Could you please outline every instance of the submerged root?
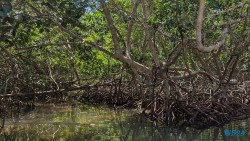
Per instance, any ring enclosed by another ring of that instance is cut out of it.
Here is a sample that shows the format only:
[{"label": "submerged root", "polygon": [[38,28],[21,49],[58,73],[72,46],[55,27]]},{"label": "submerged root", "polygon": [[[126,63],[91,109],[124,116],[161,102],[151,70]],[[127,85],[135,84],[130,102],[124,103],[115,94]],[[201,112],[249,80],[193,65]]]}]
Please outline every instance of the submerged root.
[{"label": "submerged root", "polygon": [[[47,95],[32,96],[34,95],[8,97],[6,98],[2,97],[0,111],[4,111],[7,112],[24,110],[25,107],[32,109],[34,102],[58,102],[67,101],[70,99],[74,99],[83,103],[96,104],[106,104],[112,107],[119,108],[132,108],[137,109],[137,111],[144,114],[152,120],[162,122],[176,126],[191,126],[195,128],[206,128],[210,126],[219,126],[231,121],[243,119],[250,117],[250,85],[244,85],[249,82],[244,82],[241,84],[233,84],[229,86],[222,86],[214,91],[212,91],[214,86],[209,82],[202,80],[197,80],[192,83],[185,81],[174,81],[176,82],[169,81],[170,91],[170,97],[167,97],[163,90],[163,85],[162,80],[158,80],[155,84],[145,82],[137,88],[134,85],[131,81],[122,81],[120,78],[112,81],[99,82],[98,85],[94,85],[77,93],[58,93]],[[0,116],[4,118],[4,112],[0,112]]]},{"label": "submerged root", "polygon": [[152,120],[157,121],[163,121],[167,124],[171,124],[177,126],[191,126],[195,128],[205,128],[211,126],[219,126],[231,121],[234,120],[244,119],[250,117],[249,85],[243,89],[241,85],[232,85],[226,89],[225,88],[221,88],[214,92],[210,90],[213,85],[208,82],[202,82],[203,84],[206,83],[206,85],[199,85],[195,82],[198,88],[196,90],[188,91],[193,84],[190,84],[182,82],[174,83],[170,83],[171,91],[171,96],[167,98],[162,90],[162,83],[158,82],[155,88],[154,94],[152,97],[152,85],[146,85],[140,86],[141,93],[134,93],[137,92],[130,82],[128,81],[120,83],[119,85],[114,81],[110,86],[106,87],[90,89],[90,90],[85,92],[81,97],[82,101],[89,101],[92,103],[105,103],[109,105],[117,107],[130,108],[137,108],[137,111],[146,115]]}]

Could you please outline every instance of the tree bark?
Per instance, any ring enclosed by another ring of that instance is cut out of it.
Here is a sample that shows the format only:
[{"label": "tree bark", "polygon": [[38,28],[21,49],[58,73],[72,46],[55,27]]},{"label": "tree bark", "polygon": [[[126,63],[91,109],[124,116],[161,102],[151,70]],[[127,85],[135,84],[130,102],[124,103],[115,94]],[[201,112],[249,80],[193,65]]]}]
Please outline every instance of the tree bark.
[{"label": "tree bark", "polygon": [[222,40],[213,45],[206,47],[203,46],[202,41],[202,34],[201,32],[204,19],[205,4],[205,0],[200,0],[198,15],[196,26],[196,40],[197,48],[199,51],[206,52],[210,52],[218,50],[226,41],[226,37],[228,30],[227,28],[222,31],[223,35]]},{"label": "tree bark", "polygon": [[101,6],[103,10],[103,12],[106,18],[108,25],[109,28],[111,32],[112,38],[114,42],[115,54],[119,54],[120,56],[121,52],[119,41],[117,35],[117,31],[114,25],[113,19],[112,18],[110,14],[110,12],[106,5],[105,1],[101,0],[98,1],[101,3]]}]

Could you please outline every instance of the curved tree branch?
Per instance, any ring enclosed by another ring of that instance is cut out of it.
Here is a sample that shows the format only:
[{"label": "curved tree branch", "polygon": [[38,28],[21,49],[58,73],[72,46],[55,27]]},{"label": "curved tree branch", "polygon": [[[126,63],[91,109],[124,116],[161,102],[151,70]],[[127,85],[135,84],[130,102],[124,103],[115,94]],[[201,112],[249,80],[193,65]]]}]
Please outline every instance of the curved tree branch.
[{"label": "curved tree branch", "polygon": [[210,52],[216,50],[218,50],[226,41],[226,37],[228,30],[227,28],[223,30],[223,35],[222,40],[213,45],[212,45],[208,47],[204,47],[202,41],[202,33],[201,33],[203,21],[204,21],[205,2],[205,0],[200,0],[198,15],[198,17],[196,25],[196,42],[198,50],[204,52]]}]

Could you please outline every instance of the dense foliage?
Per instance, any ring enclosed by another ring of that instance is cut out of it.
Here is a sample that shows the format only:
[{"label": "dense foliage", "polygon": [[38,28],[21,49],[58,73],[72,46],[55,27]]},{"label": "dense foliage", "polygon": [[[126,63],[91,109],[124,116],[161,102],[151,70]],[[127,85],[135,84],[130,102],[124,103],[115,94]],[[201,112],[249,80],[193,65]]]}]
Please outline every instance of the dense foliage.
[{"label": "dense foliage", "polygon": [[[219,1],[193,0],[84,0],[5,0],[0,2],[0,98],[0,115],[4,115],[4,104],[21,105],[21,100],[29,96],[42,101],[47,98],[34,96],[54,94],[57,100],[65,100],[64,93],[79,90],[83,93],[79,99],[79,94],[70,93],[73,98],[78,97],[78,100],[87,101],[94,103],[106,103],[112,105],[120,105],[137,108],[153,120],[160,119],[165,122],[181,126],[187,126],[192,125],[199,128],[212,125],[221,125],[231,120],[249,118],[250,102],[249,94],[250,90],[250,39],[249,0],[217,0]],[[3,99],[10,96],[20,98],[16,100]]]},{"label": "dense foliage", "polygon": [[[160,78],[164,80],[165,87],[168,85],[167,78],[172,77],[178,79],[183,79],[188,75],[191,77],[197,74],[205,74],[218,83],[231,82],[232,79],[242,83],[242,78],[239,77],[243,72],[249,70],[250,66],[249,53],[249,2],[236,0],[230,1],[207,1],[204,8],[205,14],[200,11],[201,6],[198,1],[187,0],[183,1],[167,0],[158,0],[154,1],[148,0],[113,0],[107,1],[85,0],[60,0],[56,1],[46,0],[6,0],[0,2],[0,28],[1,32],[0,45],[1,54],[0,63],[0,93],[14,93],[55,89],[64,88],[65,82],[73,82],[73,85],[81,85],[88,82],[92,83],[97,81],[101,78],[112,78],[116,74],[121,72],[129,79],[131,75],[140,84],[142,77],[151,78],[153,69],[158,67]],[[197,13],[204,16],[200,24]]]}]

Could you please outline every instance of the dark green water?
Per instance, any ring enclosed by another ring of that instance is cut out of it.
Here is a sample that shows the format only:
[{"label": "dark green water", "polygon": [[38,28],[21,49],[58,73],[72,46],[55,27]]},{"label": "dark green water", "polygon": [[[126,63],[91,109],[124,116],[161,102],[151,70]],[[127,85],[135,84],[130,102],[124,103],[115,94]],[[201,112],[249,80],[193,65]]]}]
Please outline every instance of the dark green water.
[{"label": "dark green water", "polygon": [[[176,129],[161,125],[157,126],[142,116],[127,110],[116,110],[107,108],[82,105],[75,106],[65,105],[41,105],[36,107],[33,111],[23,114],[18,117],[6,119],[5,126],[0,135],[0,141],[216,141],[214,140],[223,141],[250,141],[250,120],[236,121],[226,125],[221,129],[213,127],[205,130],[197,130],[190,128],[180,129]],[[236,130],[240,129],[246,131],[246,135],[242,136],[224,136],[224,129],[232,129]]]}]

